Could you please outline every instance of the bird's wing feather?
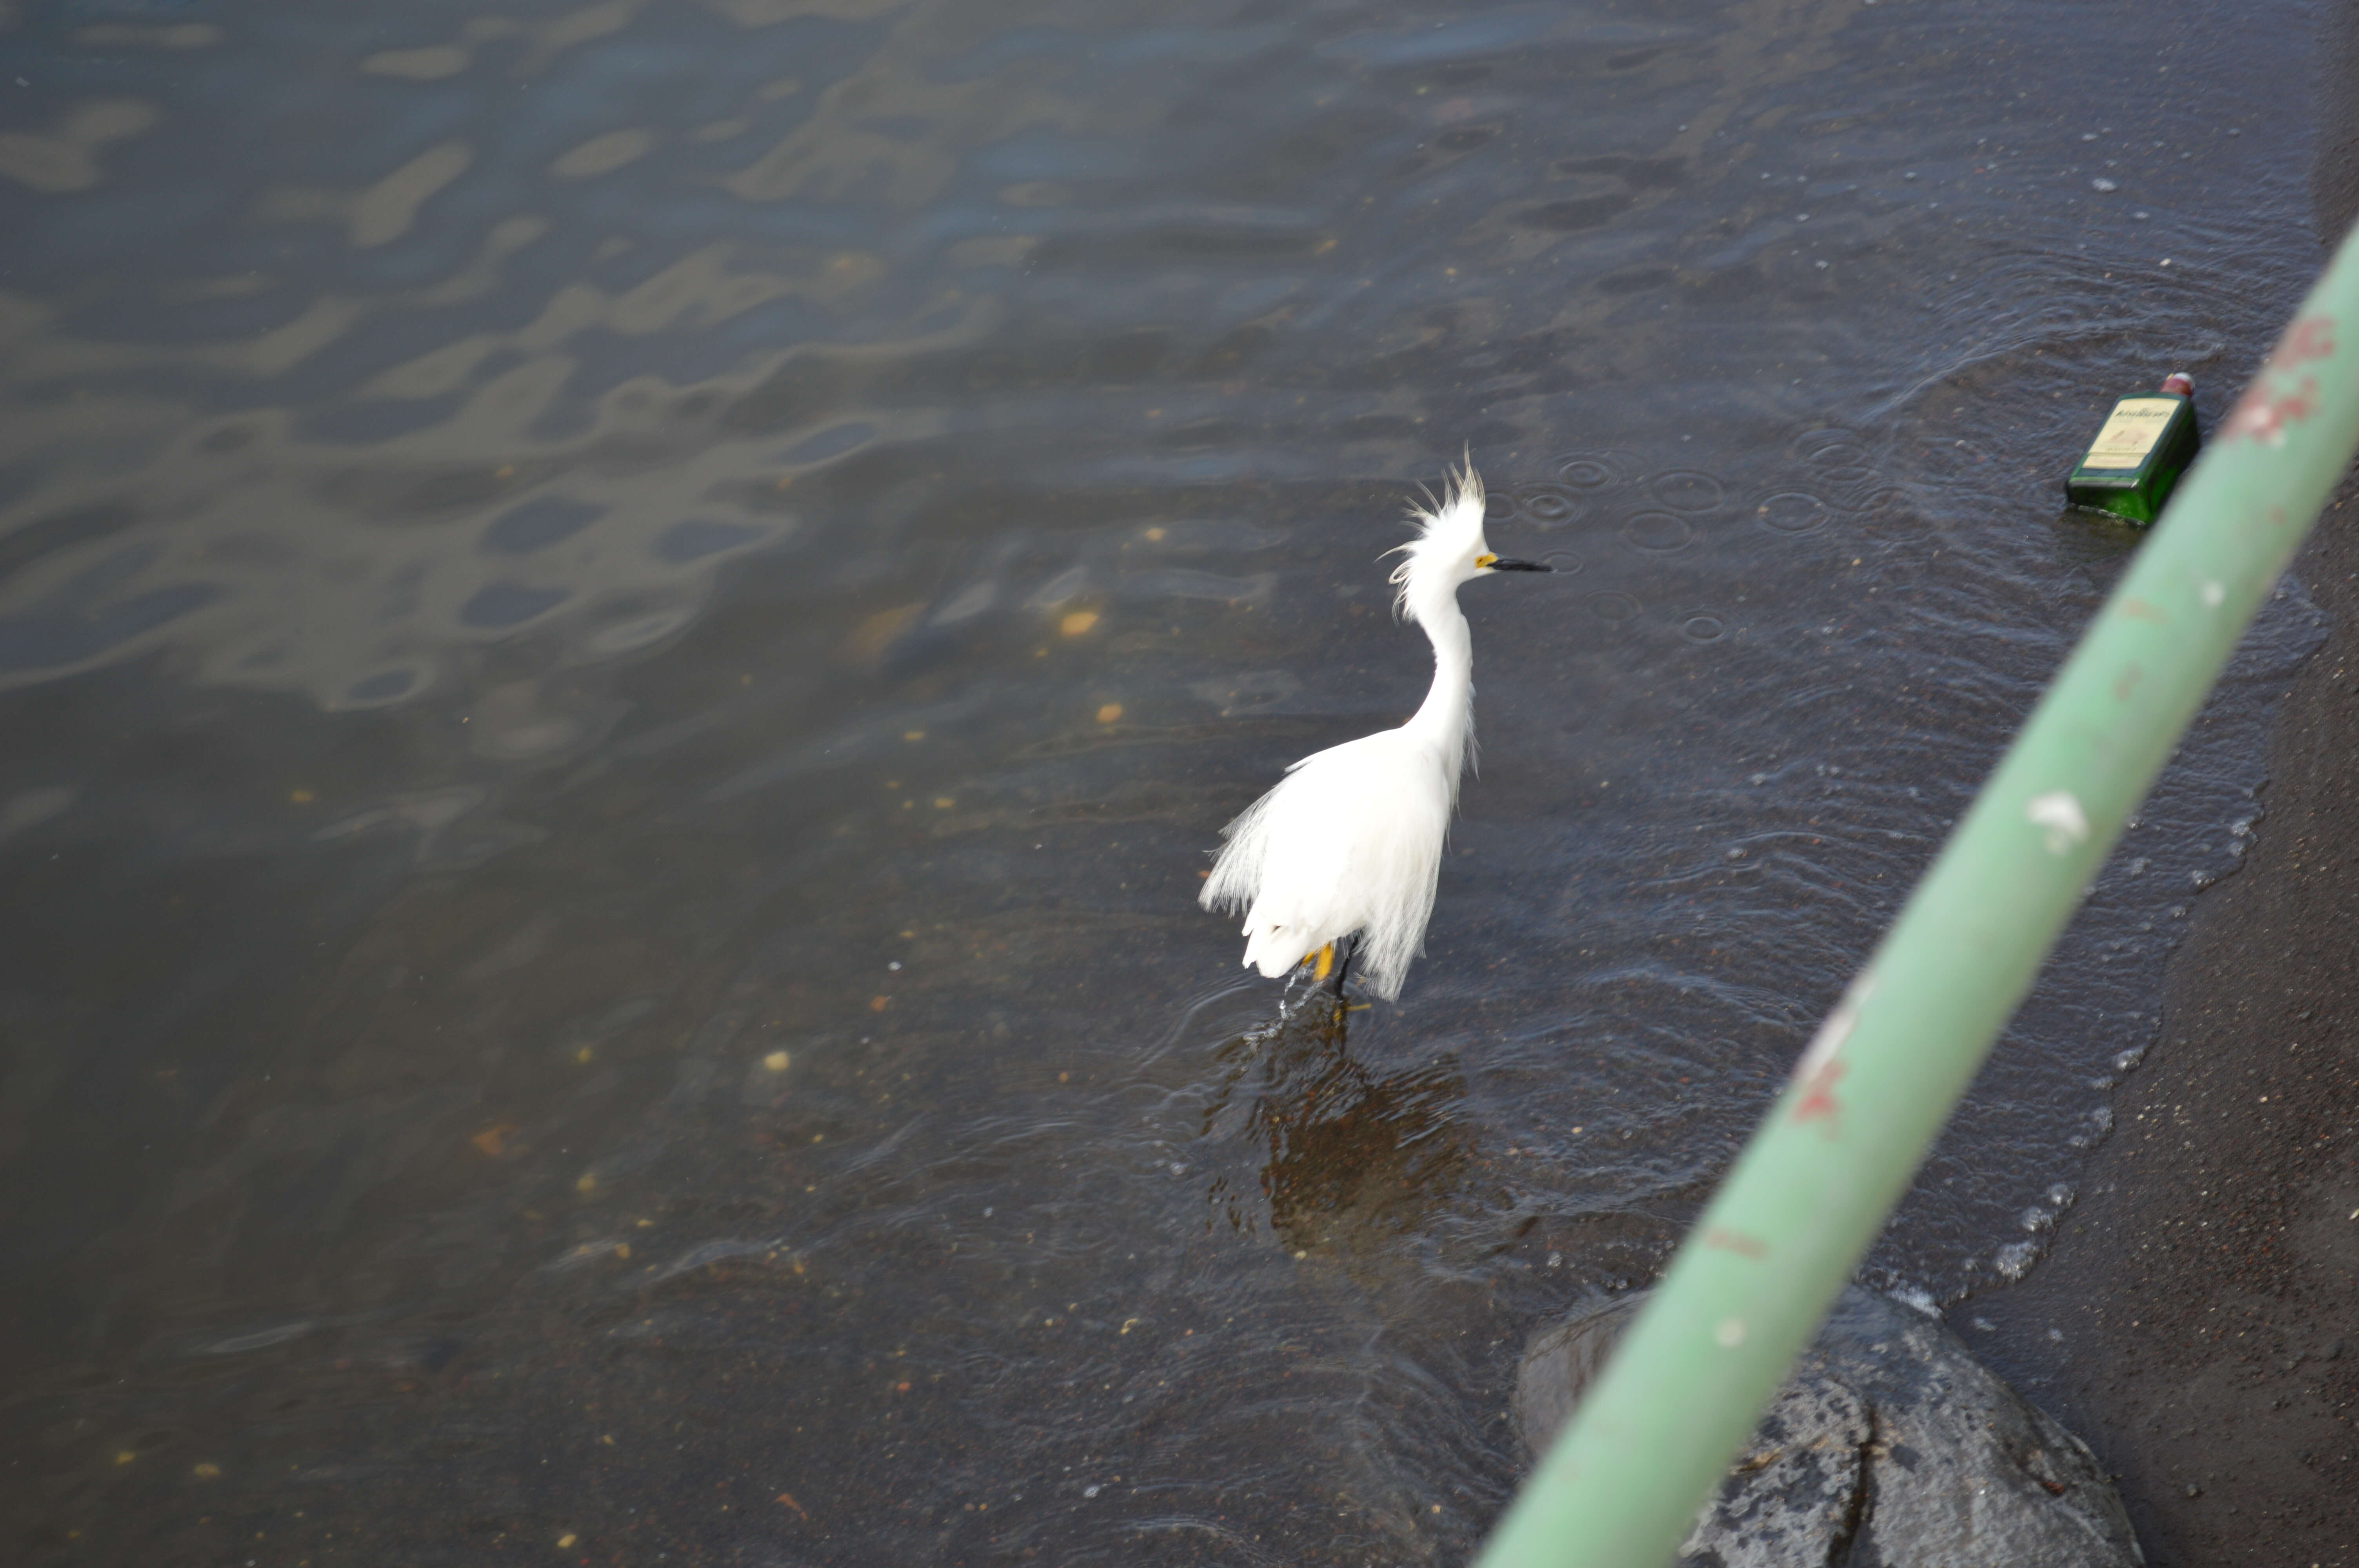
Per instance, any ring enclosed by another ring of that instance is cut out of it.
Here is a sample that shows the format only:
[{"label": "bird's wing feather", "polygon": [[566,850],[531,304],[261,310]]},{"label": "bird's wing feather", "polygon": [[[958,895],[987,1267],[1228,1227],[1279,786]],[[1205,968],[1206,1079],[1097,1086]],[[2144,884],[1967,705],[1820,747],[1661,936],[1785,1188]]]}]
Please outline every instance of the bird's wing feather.
[{"label": "bird's wing feather", "polygon": [[1224,841],[1204,887],[1200,892],[1200,905],[1209,911],[1244,909],[1253,903],[1262,885],[1264,867],[1272,833],[1271,815],[1306,770],[1340,752],[1347,752],[1375,737],[1363,738],[1309,754],[1288,765],[1283,778],[1220,831]]},{"label": "bird's wing feather", "polygon": [[1308,952],[1357,930],[1364,934],[1359,964],[1366,989],[1386,997],[1396,995],[1430,918],[1451,804],[1451,778],[1440,759],[1400,731],[1388,730],[1308,757],[1235,821],[1200,899],[1207,909],[1249,906],[1247,961],[1269,974],[1281,974]]}]

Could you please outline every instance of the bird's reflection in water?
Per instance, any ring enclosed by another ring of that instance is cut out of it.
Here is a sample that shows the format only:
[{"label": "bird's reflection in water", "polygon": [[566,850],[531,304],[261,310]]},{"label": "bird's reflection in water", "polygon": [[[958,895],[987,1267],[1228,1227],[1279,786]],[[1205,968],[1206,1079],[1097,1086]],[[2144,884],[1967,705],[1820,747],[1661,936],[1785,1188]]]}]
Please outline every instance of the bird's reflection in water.
[{"label": "bird's reflection in water", "polygon": [[[1351,1010],[1323,989],[1285,1003],[1277,1020],[1232,1040],[1216,1054],[1224,1073],[1203,1118],[1203,1137],[1242,1133],[1267,1148],[1259,1183],[1272,1231],[1296,1250],[1376,1248],[1424,1227],[1425,1216],[1461,1187],[1469,1161],[1461,1127],[1449,1112],[1466,1087],[1450,1058],[1379,1076],[1350,1054],[1346,1038]],[[1215,1178],[1207,1195],[1216,1212],[1241,1231],[1255,1228],[1256,1205],[1225,1174]]]}]

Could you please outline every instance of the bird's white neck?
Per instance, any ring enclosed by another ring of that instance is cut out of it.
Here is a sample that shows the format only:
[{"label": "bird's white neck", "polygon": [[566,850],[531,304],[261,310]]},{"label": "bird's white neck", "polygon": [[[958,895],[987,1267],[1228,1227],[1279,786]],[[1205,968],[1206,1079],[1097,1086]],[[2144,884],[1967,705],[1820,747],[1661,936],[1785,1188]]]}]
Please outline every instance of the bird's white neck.
[{"label": "bird's white neck", "polygon": [[1453,797],[1465,763],[1472,733],[1472,649],[1469,625],[1457,604],[1454,590],[1446,590],[1414,607],[1416,615],[1431,642],[1435,658],[1435,675],[1426,698],[1402,729],[1431,747],[1443,760],[1451,778]]}]

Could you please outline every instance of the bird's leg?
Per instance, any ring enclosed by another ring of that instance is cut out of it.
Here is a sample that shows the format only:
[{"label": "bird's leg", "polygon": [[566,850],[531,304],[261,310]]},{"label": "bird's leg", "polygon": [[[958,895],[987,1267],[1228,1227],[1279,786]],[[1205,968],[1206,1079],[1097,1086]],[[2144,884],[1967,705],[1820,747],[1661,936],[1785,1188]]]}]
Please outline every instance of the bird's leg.
[{"label": "bird's leg", "polygon": [[1333,960],[1332,980],[1329,974],[1330,961],[1337,944],[1331,944],[1322,952],[1318,979],[1329,981],[1329,990],[1339,998],[1343,995],[1346,979],[1358,946],[1358,937],[1348,935],[1342,940],[1343,953]]},{"label": "bird's leg", "polygon": [[1309,957],[1309,961],[1315,963],[1314,982],[1323,982],[1327,980],[1333,967],[1335,958],[1335,944],[1331,941]]}]

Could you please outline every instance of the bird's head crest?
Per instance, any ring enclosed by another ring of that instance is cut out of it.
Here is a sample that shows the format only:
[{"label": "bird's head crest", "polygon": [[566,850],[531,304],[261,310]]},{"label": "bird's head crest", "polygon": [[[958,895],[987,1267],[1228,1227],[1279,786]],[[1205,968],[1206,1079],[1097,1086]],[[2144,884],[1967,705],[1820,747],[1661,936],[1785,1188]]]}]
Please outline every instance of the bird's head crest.
[{"label": "bird's head crest", "polygon": [[1459,584],[1478,575],[1493,558],[1484,536],[1485,490],[1469,458],[1449,477],[1442,500],[1427,492],[1424,505],[1412,503],[1408,513],[1419,529],[1418,535],[1386,553],[1404,556],[1389,579],[1397,587],[1396,611],[1413,620],[1419,620],[1419,604],[1428,593],[1453,594]]}]

